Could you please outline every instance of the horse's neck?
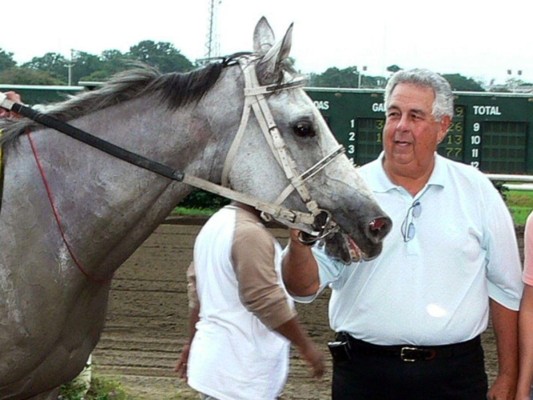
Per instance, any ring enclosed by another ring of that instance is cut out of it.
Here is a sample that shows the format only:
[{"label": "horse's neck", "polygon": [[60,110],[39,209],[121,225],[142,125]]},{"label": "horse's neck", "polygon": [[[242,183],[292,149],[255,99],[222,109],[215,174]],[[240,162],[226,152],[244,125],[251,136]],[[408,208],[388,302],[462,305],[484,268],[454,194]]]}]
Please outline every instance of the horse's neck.
[{"label": "horse's neck", "polygon": [[[30,217],[41,221],[31,235],[48,235],[42,252],[60,252],[67,245],[73,249],[85,269],[101,277],[110,274],[137,248],[191,188],[124,162],[59,133],[44,130],[32,133],[31,137],[36,153],[35,158],[30,147],[29,137],[20,137],[21,143],[9,156],[9,164],[14,168],[6,173],[6,196],[9,200],[2,211],[3,216],[12,221],[28,218],[26,222],[35,226]],[[149,110],[131,102],[75,121],[76,126],[116,144],[177,169],[206,178],[211,174],[202,162],[209,138],[208,131],[201,134],[194,131],[196,123],[189,110],[172,114],[162,109]],[[61,229],[65,231],[66,244],[60,234]],[[40,173],[35,167],[40,164]],[[60,254],[51,254],[52,259]],[[31,236],[23,239],[31,241]],[[105,264],[105,270],[99,269]]]}]

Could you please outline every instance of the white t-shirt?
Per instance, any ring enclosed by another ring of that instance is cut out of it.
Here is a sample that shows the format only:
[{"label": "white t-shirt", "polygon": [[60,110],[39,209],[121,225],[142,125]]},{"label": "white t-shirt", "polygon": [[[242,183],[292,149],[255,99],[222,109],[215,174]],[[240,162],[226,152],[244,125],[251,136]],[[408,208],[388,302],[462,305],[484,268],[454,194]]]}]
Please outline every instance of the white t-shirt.
[{"label": "white t-shirt", "polygon": [[280,246],[255,215],[228,205],[210,218],[197,237],[194,248],[194,262],[197,296],[200,303],[200,320],[191,347],[188,363],[188,383],[195,390],[221,400],[255,399],[274,400],[280,395],[288,375],[290,341],[272,330],[296,315],[292,303],[283,286],[281,276],[281,250]]}]

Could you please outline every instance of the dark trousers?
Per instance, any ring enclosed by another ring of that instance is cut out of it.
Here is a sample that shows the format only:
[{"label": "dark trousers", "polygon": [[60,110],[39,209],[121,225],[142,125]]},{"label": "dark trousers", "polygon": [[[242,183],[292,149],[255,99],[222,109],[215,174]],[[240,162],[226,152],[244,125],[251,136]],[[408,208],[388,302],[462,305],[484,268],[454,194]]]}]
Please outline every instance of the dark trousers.
[{"label": "dark trousers", "polygon": [[399,357],[388,354],[377,354],[373,352],[358,351],[352,347],[349,360],[334,360],[332,388],[332,400],[486,400],[488,388],[488,381],[484,366],[484,354],[480,342],[476,340],[476,345],[471,349],[458,355],[443,357],[437,357],[427,360],[419,360],[412,362],[404,361]]}]

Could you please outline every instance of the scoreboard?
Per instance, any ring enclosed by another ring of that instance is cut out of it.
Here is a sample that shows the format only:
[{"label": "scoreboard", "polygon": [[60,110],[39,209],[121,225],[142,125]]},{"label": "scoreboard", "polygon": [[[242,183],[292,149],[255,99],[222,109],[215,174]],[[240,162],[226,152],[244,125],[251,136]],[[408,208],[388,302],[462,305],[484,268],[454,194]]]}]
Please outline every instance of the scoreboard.
[{"label": "scoreboard", "polygon": [[[438,147],[438,153],[453,160],[473,165],[486,173],[509,174],[533,174],[533,94],[474,92],[454,92],[455,98],[454,117],[446,138]],[[382,133],[385,121],[384,91],[375,89],[308,88],[307,92],[323,115],[335,136],[345,146],[348,157],[357,165],[362,165],[376,158],[382,150]]]}]

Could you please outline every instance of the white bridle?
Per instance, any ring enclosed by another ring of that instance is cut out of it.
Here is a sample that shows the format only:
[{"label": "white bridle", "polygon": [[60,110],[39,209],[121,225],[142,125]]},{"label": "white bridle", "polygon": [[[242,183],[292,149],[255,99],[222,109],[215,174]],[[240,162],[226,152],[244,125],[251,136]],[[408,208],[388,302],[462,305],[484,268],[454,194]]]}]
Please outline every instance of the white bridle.
[{"label": "white bridle", "polygon": [[[244,93],[245,97],[242,116],[239,128],[225,160],[221,181],[224,187],[229,187],[229,174],[249,121],[250,111],[253,110],[262,132],[273,154],[289,181],[289,185],[285,188],[270,207],[280,211],[273,213],[263,209],[258,205],[254,205],[257,209],[262,211],[262,217],[268,221],[272,217],[285,224],[295,224],[302,223],[316,226],[316,217],[320,214],[327,213],[326,221],[330,220],[329,212],[319,208],[316,202],[312,199],[305,182],[328,165],[338,156],[344,153],[344,148],[340,145],[334,150],[302,174],[297,174],[296,165],[280,133],[266,100],[265,95],[271,94],[277,91],[303,87],[305,83],[304,79],[297,79],[287,83],[261,86],[258,81],[254,63],[250,61],[248,57],[241,57],[238,62],[244,74],[245,84]],[[280,204],[295,190],[296,190],[309,211],[309,214],[283,208]],[[321,229],[326,227],[321,225]]]}]

